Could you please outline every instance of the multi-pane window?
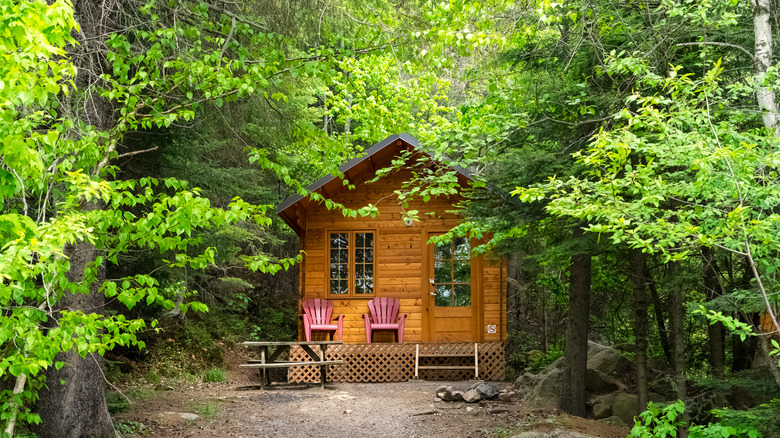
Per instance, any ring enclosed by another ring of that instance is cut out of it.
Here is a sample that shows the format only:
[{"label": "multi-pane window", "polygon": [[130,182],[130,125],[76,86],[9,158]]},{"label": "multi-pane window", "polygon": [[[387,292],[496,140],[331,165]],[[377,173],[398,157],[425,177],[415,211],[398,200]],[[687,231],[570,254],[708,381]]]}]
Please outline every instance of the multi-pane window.
[{"label": "multi-pane window", "polygon": [[329,232],[329,247],[330,265],[329,288],[330,294],[338,295],[359,296],[373,295],[374,291],[374,266],[375,236],[373,232],[361,231],[353,231],[349,232]]},{"label": "multi-pane window", "polygon": [[438,245],[434,248],[434,281],[435,303],[436,307],[463,307],[471,305],[471,296],[470,279],[471,275],[470,252],[470,246],[467,238],[455,238],[451,242]]}]

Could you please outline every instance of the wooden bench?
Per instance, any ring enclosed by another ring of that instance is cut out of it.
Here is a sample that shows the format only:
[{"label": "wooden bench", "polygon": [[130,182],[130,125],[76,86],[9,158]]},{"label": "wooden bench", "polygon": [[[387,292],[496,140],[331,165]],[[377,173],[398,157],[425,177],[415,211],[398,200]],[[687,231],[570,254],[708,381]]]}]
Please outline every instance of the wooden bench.
[{"label": "wooden bench", "polygon": [[[320,370],[321,389],[325,387],[328,366],[344,364],[342,360],[325,360],[325,353],[329,345],[341,345],[341,341],[282,342],[257,342],[251,341],[240,344],[246,347],[255,347],[259,349],[260,359],[252,359],[248,361],[250,363],[239,365],[242,367],[250,367],[260,369],[261,375],[261,388],[264,388],[266,383],[270,384],[269,376],[266,370],[270,368],[285,368],[293,366],[318,366]],[[283,351],[287,351],[291,346],[300,346],[312,360],[307,362],[279,362],[277,360]],[[317,354],[311,347],[316,345],[320,347],[320,354]],[[272,352],[268,353],[270,348],[274,348]]]}]

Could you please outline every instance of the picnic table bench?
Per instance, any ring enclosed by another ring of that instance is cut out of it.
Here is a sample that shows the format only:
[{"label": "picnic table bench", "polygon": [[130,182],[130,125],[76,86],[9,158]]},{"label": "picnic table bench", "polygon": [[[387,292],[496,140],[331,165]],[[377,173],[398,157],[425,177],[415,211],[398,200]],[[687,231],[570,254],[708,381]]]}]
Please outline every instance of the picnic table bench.
[{"label": "picnic table bench", "polygon": [[[270,384],[269,376],[266,369],[273,368],[285,368],[293,366],[319,366],[321,386],[324,390],[328,366],[343,364],[343,360],[325,360],[327,347],[330,345],[340,345],[343,341],[306,341],[284,342],[260,342],[248,341],[240,344],[246,347],[255,347],[259,349],[260,358],[249,360],[250,363],[239,365],[243,367],[250,367],[259,368],[261,373],[261,389],[266,383]],[[307,354],[311,359],[311,361],[303,362],[281,362],[277,361],[282,352],[294,346],[300,346]],[[320,346],[320,351],[319,356],[313,349],[312,346]]]}]

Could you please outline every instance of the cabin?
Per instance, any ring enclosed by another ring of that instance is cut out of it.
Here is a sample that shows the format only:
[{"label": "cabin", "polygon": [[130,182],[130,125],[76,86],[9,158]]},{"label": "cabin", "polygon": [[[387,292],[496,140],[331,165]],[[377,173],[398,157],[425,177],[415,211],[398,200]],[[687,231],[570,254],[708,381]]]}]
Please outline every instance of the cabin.
[{"label": "cabin", "polygon": [[[419,210],[419,221],[407,220],[396,194],[413,175],[412,165],[398,166],[375,181],[377,170],[392,167],[392,161],[404,156],[407,163],[417,163],[420,156],[428,156],[416,139],[408,134],[392,135],[372,146],[361,156],[338,167],[344,178],[328,175],[309,186],[308,190],[351,209],[358,209],[372,203],[379,209],[375,217],[345,217],[339,208],[330,210],[324,204],[303,196],[291,196],[277,208],[277,214],[300,236],[300,248],[304,254],[299,273],[299,302],[316,298],[332,301],[334,315],[344,315],[342,340],[345,344],[326,351],[345,360],[344,368],[366,356],[374,357],[374,362],[364,366],[379,368],[377,355],[391,354],[387,359],[398,369],[390,376],[376,377],[371,369],[353,370],[332,368],[329,375],[334,381],[390,381],[407,379],[413,371],[418,378],[422,368],[427,378],[436,378],[436,365],[442,378],[473,378],[482,371],[480,378],[502,378],[504,363],[503,343],[506,339],[506,305],[505,262],[472,253],[470,249],[481,242],[458,238],[444,245],[427,244],[430,238],[448,231],[463,220],[452,211],[462,198],[460,194],[422,200],[413,198],[406,210]],[[388,297],[400,300],[400,312],[406,314],[403,344],[396,343],[394,333],[377,332],[369,344],[363,315],[368,313],[368,301],[378,297]],[[466,169],[455,167],[459,186],[468,187],[472,180]],[[296,381],[294,374],[306,374],[305,366],[290,370],[290,381]],[[299,340],[303,340],[303,325],[299,324]],[[313,336],[328,336],[314,331]],[[351,376],[340,378],[339,373]],[[444,166],[431,162],[430,166]]]}]

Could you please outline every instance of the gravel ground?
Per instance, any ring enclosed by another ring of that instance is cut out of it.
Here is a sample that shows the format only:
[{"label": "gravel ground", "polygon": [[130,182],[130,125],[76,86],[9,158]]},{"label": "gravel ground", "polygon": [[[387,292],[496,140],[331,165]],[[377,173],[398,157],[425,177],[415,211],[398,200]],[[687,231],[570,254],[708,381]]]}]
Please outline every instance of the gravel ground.
[{"label": "gravel ground", "polygon": [[[561,416],[554,412],[526,409],[521,403],[488,401],[472,404],[435,401],[435,391],[438,386],[449,385],[456,389],[469,389],[470,382],[413,381],[398,383],[357,384],[329,384],[322,390],[318,384],[310,385],[277,383],[260,390],[257,372],[231,364],[228,383],[203,383],[174,388],[161,386],[155,391],[137,391],[127,387],[125,393],[143,395],[133,400],[130,411],[115,416],[117,423],[125,426],[125,436],[134,436],[128,429],[144,427],[139,435],[166,438],[279,437],[496,437],[513,436],[509,431],[531,431],[536,436],[547,436],[552,431],[559,437],[558,430],[581,432],[588,435],[609,438],[624,438],[629,430],[590,420]],[[497,389],[512,388],[511,383],[493,382]]]}]

